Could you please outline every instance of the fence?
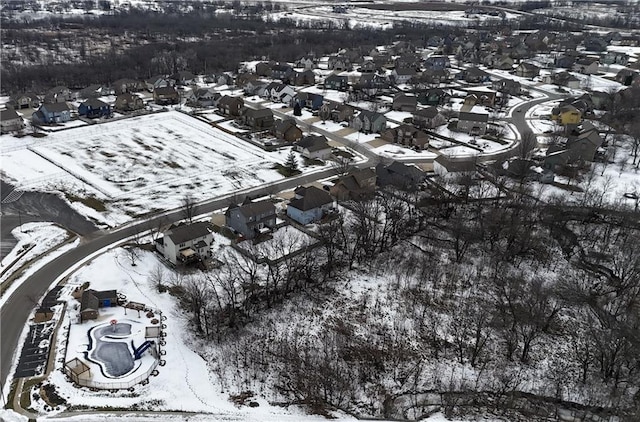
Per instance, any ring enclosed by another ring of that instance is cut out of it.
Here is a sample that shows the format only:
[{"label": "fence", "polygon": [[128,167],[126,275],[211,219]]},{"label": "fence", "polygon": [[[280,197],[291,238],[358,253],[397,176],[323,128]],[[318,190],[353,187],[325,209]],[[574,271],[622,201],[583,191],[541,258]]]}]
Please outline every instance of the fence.
[{"label": "fence", "polygon": [[159,363],[159,356],[150,367],[144,373],[139,375],[136,377],[125,382],[111,381],[96,381],[73,375],[71,369],[65,365],[65,374],[71,377],[73,381],[82,386],[100,389],[127,389],[148,379],[156,369]]}]

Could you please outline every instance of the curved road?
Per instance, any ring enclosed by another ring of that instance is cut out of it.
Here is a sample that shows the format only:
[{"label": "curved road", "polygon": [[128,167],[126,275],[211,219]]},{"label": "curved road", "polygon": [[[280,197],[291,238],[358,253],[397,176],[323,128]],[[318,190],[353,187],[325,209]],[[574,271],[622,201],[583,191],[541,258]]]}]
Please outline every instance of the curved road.
[{"label": "curved road", "polygon": [[[84,238],[81,246],[67,252],[43,266],[21,284],[6,301],[0,311],[0,331],[2,338],[0,346],[0,380],[2,388],[4,388],[16,355],[19,338],[34,307],[33,298],[41,298],[53,283],[69,269],[95,252],[120,242],[139,233],[155,228],[162,223],[177,221],[183,218],[182,211],[177,209],[134,224],[104,232],[95,232]],[[335,169],[328,169],[314,173],[291,178],[217,198],[198,204],[195,208],[195,215],[202,215],[228,206],[231,197],[237,201],[239,197],[248,196],[256,197],[267,195],[275,191],[280,191],[294,188],[299,185],[308,183],[335,175]],[[550,98],[535,100],[517,106],[511,119],[521,133],[530,132],[525,117],[526,111],[536,104],[555,99],[552,95]],[[378,157],[362,145],[355,145],[349,141],[348,145],[369,158],[366,162],[360,163],[359,167],[372,165]],[[336,135],[314,126],[313,130],[333,139],[338,139]],[[304,127],[310,127],[308,123],[299,121]],[[275,110],[276,115],[281,114]],[[339,139],[344,143],[344,138]]]}]

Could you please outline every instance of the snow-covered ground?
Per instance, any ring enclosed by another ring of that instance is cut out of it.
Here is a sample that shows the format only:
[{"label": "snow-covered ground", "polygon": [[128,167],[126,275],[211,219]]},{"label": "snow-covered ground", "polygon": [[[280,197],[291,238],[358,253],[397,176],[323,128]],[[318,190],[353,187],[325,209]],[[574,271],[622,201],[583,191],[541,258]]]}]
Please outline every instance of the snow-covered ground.
[{"label": "snow-covered ground", "polygon": [[[82,127],[50,134],[44,138],[21,138],[3,137],[2,150],[2,174],[18,187],[25,189],[60,190],[81,197],[93,197],[104,203],[106,211],[97,213],[77,202],[71,203],[74,208],[106,225],[113,226],[149,212],[176,208],[187,190],[197,200],[263,184],[281,179],[281,175],[273,169],[274,163],[284,163],[288,151],[267,152],[221,130],[177,111],[170,111],[102,124]],[[302,171],[313,171],[314,168],[302,167]]]}]

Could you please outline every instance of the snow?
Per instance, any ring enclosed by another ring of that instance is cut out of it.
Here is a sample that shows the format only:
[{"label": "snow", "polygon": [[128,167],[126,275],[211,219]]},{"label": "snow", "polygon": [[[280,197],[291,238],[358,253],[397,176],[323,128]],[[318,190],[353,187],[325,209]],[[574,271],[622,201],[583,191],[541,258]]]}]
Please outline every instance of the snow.
[{"label": "snow", "polygon": [[30,419],[28,417],[21,415],[10,409],[0,409],[0,421],[7,422],[26,422]]},{"label": "snow", "polygon": [[[42,254],[51,248],[65,241],[69,236],[68,232],[53,223],[46,223],[26,223],[12,230],[11,235],[18,241],[12,251],[3,258],[1,265],[3,269],[9,265],[13,265],[13,270],[18,268],[29,260]],[[0,277],[0,281],[3,282],[12,274],[12,271],[8,271]]]},{"label": "snow", "polygon": [[[23,145],[11,142],[3,152],[3,174],[20,188],[62,190],[80,197],[93,197],[103,202],[107,209],[99,219],[106,225],[116,225],[129,221],[137,216],[158,210],[172,209],[178,206],[185,189],[189,189],[197,201],[210,196],[213,190],[218,195],[279,180],[283,177],[272,168],[275,162],[284,162],[283,151],[267,152],[220,129],[177,111],[159,113],[53,133],[42,139],[30,141]],[[85,215],[92,210],[73,201],[72,206]],[[227,121],[221,126],[230,129]]]}]

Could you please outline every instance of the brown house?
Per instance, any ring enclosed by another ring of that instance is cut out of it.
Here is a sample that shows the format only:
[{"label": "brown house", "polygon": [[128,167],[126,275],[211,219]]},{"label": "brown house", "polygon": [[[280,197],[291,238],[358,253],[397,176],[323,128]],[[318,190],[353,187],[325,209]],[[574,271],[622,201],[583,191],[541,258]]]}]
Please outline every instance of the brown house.
[{"label": "brown house", "polygon": [[363,169],[354,171],[340,178],[330,189],[330,193],[339,200],[362,200],[374,194],[376,186],[376,174],[374,170],[370,168]]},{"label": "brown house", "polygon": [[294,119],[286,119],[278,122],[273,126],[272,130],[272,134],[277,138],[286,142],[296,142],[302,138],[302,130],[299,128],[297,126]]},{"label": "brown house", "polygon": [[139,96],[128,93],[124,93],[126,94],[121,94],[116,97],[115,106],[116,109],[122,111],[131,111],[138,110],[144,108],[144,104],[143,100]]},{"label": "brown house", "polygon": [[382,133],[381,137],[387,141],[421,149],[426,149],[429,145],[429,138],[426,133],[411,125],[404,124],[395,128],[389,129]]},{"label": "brown house", "polygon": [[154,89],[153,94],[154,98],[154,102],[159,105],[177,104],[180,100],[180,96],[178,92],[175,88],[169,86],[167,87],[162,87]]},{"label": "brown house", "polygon": [[218,109],[221,114],[228,116],[240,116],[240,111],[244,106],[244,102],[242,98],[238,97],[233,97],[225,95],[218,102]]}]

